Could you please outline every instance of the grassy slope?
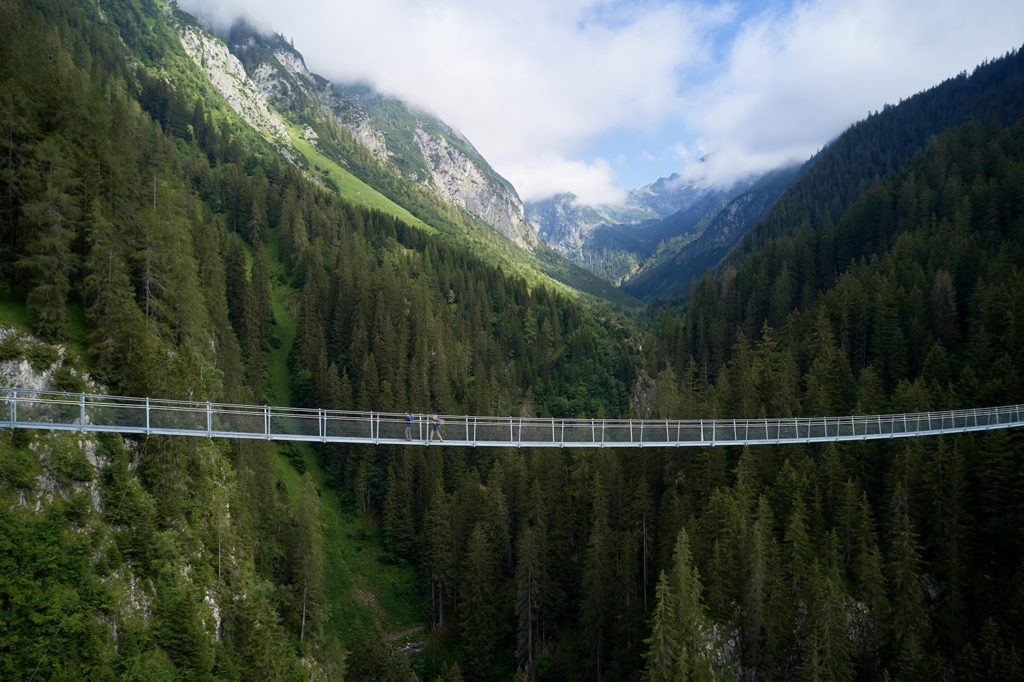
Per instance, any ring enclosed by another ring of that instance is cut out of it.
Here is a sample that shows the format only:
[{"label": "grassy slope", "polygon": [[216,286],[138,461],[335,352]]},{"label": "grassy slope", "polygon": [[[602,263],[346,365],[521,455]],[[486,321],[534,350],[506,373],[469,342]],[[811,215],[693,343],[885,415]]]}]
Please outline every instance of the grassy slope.
[{"label": "grassy slope", "polygon": [[[635,306],[640,303],[635,299],[560,256],[544,244],[539,245],[535,252],[518,249],[512,243],[482,227],[479,231],[471,230],[456,237],[456,243],[470,245],[479,253],[507,271],[523,277],[530,282],[539,282],[574,297],[582,294],[628,306]],[[436,234],[438,230],[415,216],[323,154],[303,136],[299,127],[291,123],[287,128],[292,142],[313,170],[336,186],[339,195],[354,204],[378,210],[396,217],[412,225]]]},{"label": "grassy slope", "polygon": [[[421,625],[424,617],[415,573],[411,567],[385,564],[380,561],[383,549],[381,532],[361,516],[343,507],[336,492],[328,483],[312,445],[308,443],[278,443],[277,472],[291,495],[296,489],[300,476],[292,464],[289,455],[300,458],[320,492],[324,545],[324,586],[329,615],[325,630],[338,636],[343,645],[347,645],[356,622],[368,625],[376,619],[385,631],[396,632]],[[283,268],[278,259],[276,235],[271,235],[266,253],[271,270],[272,302],[275,325],[274,333],[280,342],[268,355],[270,396],[276,405],[290,405],[290,376],[286,362],[297,333],[297,323],[293,310],[299,294],[283,283]]]},{"label": "grassy slope", "polygon": [[412,214],[325,156],[303,137],[298,127],[289,124],[288,130],[291,140],[296,149],[300,152],[311,166],[327,176],[337,188],[339,195],[355,204],[378,210],[394,216],[411,225],[435,233],[434,229]]}]

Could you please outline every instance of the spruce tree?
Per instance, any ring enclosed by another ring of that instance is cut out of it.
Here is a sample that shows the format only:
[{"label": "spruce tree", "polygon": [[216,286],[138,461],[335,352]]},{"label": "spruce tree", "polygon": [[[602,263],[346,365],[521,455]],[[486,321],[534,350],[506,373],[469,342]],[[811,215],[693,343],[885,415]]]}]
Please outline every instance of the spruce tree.
[{"label": "spruce tree", "polygon": [[499,615],[498,606],[495,602],[494,559],[493,551],[482,523],[475,523],[467,543],[460,587],[461,598],[459,610],[462,615],[461,637],[466,673],[473,679],[487,679],[494,660],[497,633],[499,629]]},{"label": "spruce tree", "polygon": [[688,534],[683,527],[679,532],[673,553],[672,569],[669,579],[675,604],[676,631],[679,637],[674,670],[677,679],[690,680],[709,680],[712,676],[711,628],[705,613],[702,595],[703,589],[697,568],[694,564]]},{"label": "spruce tree", "polygon": [[655,603],[651,620],[651,635],[643,641],[648,646],[645,656],[647,661],[642,678],[647,682],[672,682],[677,679],[676,672],[676,663],[678,656],[678,648],[686,643],[681,641],[677,629],[677,620],[674,608],[675,602],[668,576],[662,570],[655,589]]},{"label": "spruce tree", "polygon": [[532,526],[526,525],[518,536],[515,576],[516,590],[515,604],[517,617],[517,637],[516,658],[528,677],[532,679],[535,673],[536,653],[540,643],[538,628],[539,614],[541,609],[542,565],[541,549],[535,532]]}]

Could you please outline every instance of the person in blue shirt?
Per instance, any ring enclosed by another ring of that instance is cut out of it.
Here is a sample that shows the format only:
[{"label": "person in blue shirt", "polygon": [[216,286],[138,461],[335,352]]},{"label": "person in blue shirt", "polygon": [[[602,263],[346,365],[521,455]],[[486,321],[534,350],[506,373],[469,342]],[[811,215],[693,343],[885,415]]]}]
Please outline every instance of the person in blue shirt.
[{"label": "person in blue shirt", "polygon": [[428,442],[432,440],[434,435],[436,434],[440,442],[445,442],[439,430],[440,420],[437,414],[431,416],[431,426],[430,433],[428,438]]},{"label": "person in blue shirt", "polygon": [[413,418],[407,410],[405,413],[405,440],[412,440],[412,434]]}]

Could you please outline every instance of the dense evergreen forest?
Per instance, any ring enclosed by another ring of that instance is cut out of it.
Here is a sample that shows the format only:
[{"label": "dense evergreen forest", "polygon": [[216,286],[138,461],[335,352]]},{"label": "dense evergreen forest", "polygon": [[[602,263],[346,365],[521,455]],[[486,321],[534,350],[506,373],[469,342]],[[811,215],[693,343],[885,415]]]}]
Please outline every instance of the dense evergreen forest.
[{"label": "dense evergreen forest", "polygon": [[[834,142],[724,265],[698,282],[685,303],[659,305],[638,321],[509,275],[467,248],[350,203],[315,182],[245,127],[182,52],[166,6],[149,0],[0,2],[0,361],[32,366],[54,389],[353,409],[546,416],[771,416],[870,413],[1017,403],[1024,374],[1024,110],[1019,52],[877,114]],[[324,445],[308,452],[265,444],[18,433],[0,436],[0,678],[11,679],[673,680],[678,679],[1018,679],[1024,677],[1024,456],[1018,432],[805,447],[545,451]],[[398,597],[423,628],[410,655],[387,641],[382,620],[353,615],[342,601],[384,602],[385,592],[341,598],[333,557],[366,538],[331,532],[331,514],[365,520],[360,533],[383,546],[382,565],[408,571],[416,589]]]}]

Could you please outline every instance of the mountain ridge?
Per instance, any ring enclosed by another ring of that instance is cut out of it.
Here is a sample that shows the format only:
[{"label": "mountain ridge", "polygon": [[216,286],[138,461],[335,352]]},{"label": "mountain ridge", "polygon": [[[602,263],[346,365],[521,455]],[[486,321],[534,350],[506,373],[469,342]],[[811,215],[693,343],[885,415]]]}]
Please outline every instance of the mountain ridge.
[{"label": "mountain ridge", "polygon": [[[308,70],[300,52],[278,34],[264,35],[240,21],[225,34],[225,43],[242,65],[246,79],[253,79],[260,96],[300,126],[301,143],[310,145],[315,151],[396,203],[403,211],[408,210],[419,220],[456,238],[479,244],[489,257],[521,273],[533,271],[557,284],[593,297],[629,306],[637,305],[637,300],[546,249],[523,215],[522,203],[511,184],[494,172],[466,138],[427,113],[417,111],[398,100],[381,95],[364,85],[336,85]],[[323,182],[336,185],[316,158],[300,159],[302,151],[285,153],[294,162],[304,166]],[[486,235],[486,230],[509,240],[512,248]],[[257,129],[265,129],[258,117],[253,121]],[[209,62],[196,64],[210,70]],[[358,193],[349,197],[358,202]],[[225,78],[213,78],[215,84]]]}]

